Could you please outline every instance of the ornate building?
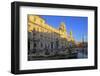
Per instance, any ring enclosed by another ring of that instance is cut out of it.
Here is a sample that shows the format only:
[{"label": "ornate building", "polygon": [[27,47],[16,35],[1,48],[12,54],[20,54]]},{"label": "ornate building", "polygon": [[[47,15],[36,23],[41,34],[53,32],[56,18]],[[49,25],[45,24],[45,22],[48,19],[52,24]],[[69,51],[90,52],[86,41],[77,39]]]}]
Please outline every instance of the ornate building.
[{"label": "ornate building", "polygon": [[41,17],[41,16],[32,15],[28,15],[28,52],[29,54],[40,55],[45,55],[43,56],[48,55],[52,55],[56,53],[58,53],[63,50],[66,52],[66,48],[68,47],[69,43],[69,42],[74,41],[74,39],[72,35],[72,30],[69,35],[67,32],[66,27],[66,25],[62,22],[61,21],[60,27],[58,29],[54,28],[46,23],[46,21],[42,18]]}]

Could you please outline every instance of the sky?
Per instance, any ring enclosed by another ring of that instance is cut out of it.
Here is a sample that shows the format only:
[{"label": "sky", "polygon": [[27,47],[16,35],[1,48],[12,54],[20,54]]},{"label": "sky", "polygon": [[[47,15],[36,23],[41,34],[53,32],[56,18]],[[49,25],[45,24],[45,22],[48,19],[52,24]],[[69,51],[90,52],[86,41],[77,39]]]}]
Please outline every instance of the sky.
[{"label": "sky", "polygon": [[46,22],[48,24],[55,28],[59,28],[59,27],[62,21],[63,22],[64,22],[66,26],[67,33],[69,34],[71,30],[73,32],[73,36],[75,40],[80,42],[81,41],[82,41],[83,36],[84,38],[84,40],[87,41],[88,37],[87,39],[88,35],[88,17],[84,17],[74,16],[57,16],[45,15],[41,15],[41,16]]}]

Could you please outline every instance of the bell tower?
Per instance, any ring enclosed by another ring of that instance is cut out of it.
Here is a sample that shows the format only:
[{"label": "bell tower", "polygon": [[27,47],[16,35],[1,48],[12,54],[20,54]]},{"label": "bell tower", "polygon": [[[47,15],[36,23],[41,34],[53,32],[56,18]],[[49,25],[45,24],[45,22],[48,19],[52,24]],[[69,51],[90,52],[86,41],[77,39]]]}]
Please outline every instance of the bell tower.
[{"label": "bell tower", "polygon": [[72,39],[73,35],[72,31],[70,31],[70,32],[70,36]]},{"label": "bell tower", "polygon": [[72,30],[71,32],[70,30],[70,35],[71,41],[74,41],[73,34]]}]

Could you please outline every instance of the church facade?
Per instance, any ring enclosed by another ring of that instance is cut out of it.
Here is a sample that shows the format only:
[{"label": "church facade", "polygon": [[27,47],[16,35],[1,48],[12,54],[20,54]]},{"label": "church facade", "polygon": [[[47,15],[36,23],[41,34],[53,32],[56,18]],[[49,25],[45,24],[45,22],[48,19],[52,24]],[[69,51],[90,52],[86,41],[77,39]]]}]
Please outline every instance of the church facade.
[{"label": "church facade", "polygon": [[[68,50],[67,52],[67,47],[68,47],[70,42],[74,42],[74,39],[72,35],[72,33],[71,31],[69,35],[67,32],[66,26],[62,21],[59,28],[58,29],[53,27],[52,26],[47,24],[45,20],[40,16],[34,15],[28,15],[28,55],[33,56],[40,56],[38,55],[43,56],[53,55],[59,53],[64,53],[66,52],[67,54]],[[63,49],[63,52],[62,51]]]}]

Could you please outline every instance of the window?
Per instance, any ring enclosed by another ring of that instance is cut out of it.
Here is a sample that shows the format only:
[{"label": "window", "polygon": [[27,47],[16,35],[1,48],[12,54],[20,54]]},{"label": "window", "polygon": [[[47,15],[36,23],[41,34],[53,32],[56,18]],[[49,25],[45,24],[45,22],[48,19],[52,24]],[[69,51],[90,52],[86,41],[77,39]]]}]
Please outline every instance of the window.
[{"label": "window", "polygon": [[37,46],[35,42],[33,45],[34,48]]},{"label": "window", "polygon": [[43,44],[41,42],[41,47],[43,47]]}]

